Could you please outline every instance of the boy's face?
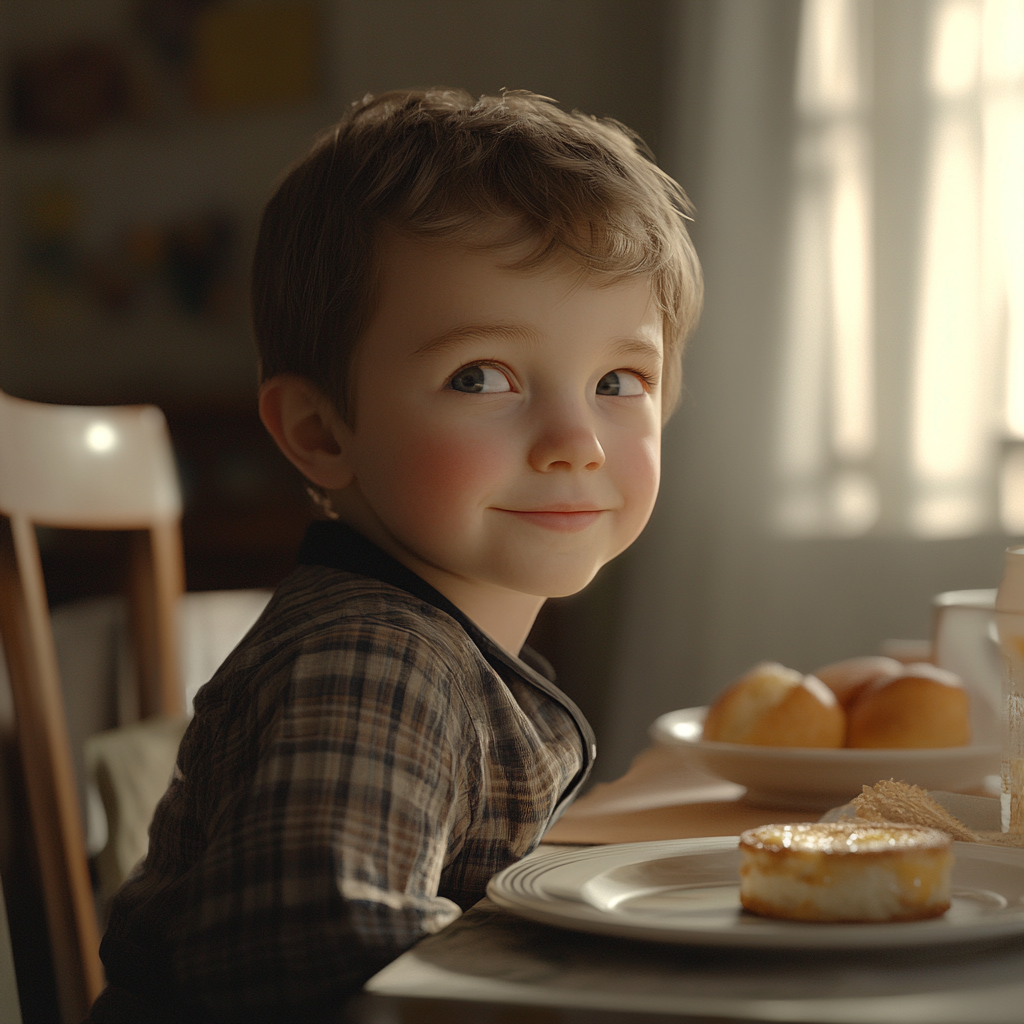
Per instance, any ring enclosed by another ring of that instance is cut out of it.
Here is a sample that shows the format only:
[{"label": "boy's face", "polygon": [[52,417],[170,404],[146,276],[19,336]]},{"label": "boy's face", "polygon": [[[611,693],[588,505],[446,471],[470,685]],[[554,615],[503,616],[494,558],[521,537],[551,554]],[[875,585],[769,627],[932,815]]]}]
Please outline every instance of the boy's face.
[{"label": "boy's face", "polygon": [[384,279],[379,311],[353,359],[355,421],[345,442],[355,481],[335,496],[342,517],[381,537],[414,569],[424,564],[448,578],[543,597],[569,595],[587,585],[599,568],[633,542],[650,516],[659,485],[661,407],[662,321],[647,280],[629,279],[603,287],[565,267],[530,273],[505,269],[509,252],[487,253],[393,236],[383,248]]}]

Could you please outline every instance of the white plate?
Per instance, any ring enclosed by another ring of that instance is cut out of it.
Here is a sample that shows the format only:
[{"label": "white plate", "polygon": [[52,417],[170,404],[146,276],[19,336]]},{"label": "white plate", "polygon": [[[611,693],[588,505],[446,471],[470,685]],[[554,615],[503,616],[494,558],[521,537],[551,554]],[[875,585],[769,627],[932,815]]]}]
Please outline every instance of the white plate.
[{"label": "white plate", "polygon": [[767,806],[823,810],[846,802],[860,794],[862,787],[889,778],[935,790],[960,790],[981,784],[986,775],[1000,773],[1000,749],[994,745],[975,745],[935,749],[837,749],[772,747],[704,741],[701,737],[706,706],[673,711],[658,718],[650,727],[650,737],[660,744],[691,749],[712,774],[747,787],[746,800]]},{"label": "white plate", "polygon": [[736,836],[594,847],[532,857],[516,863],[493,878],[488,887],[489,898],[507,910],[538,922],[589,932],[646,940],[709,946],[805,949],[860,949],[956,943],[1024,933],[1024,851],[955,842],[952,907],[941,919],[887,924],[816,924],[774,920],[745,913],[740,906],[738,873],[740,858]]}]

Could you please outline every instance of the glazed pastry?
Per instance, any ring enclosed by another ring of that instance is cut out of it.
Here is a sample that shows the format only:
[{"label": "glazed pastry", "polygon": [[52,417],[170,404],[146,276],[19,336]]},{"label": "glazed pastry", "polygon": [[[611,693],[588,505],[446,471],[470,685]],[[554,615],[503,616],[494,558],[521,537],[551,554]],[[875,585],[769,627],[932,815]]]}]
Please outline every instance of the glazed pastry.
[{"label": "glazed pastry", "polygon": [[894,678],[904,671],[904,665],[895,659],[881,656],[866,656],[847,659],[818,668],[813,674],[823,681],[835,694],[841,705],[848,710],[849,706],[866,687],[880,679]]},{"label": "glazed pastry", "polygon": [[779,664],[766,662],[756,666],[725,691],[711,707],[705,721],[702,736],[703,740],[770,746],[834,748],[843,746],[845,731],[845,715],[832,691],[814,676],[807,676]]},{"label": "glazed pastry", "polygon": [[943,915],[950,907],[951,838],[935,829],[885,823],[837,822],[787,825],[766,825],[743,833],[740,838],[741,862],[740,900],[745,909],[761,916],[808,922],[890,922],[919,920]]},{"label": "glazed pastry", "polygon": [[959,678],[954,674],[927,663],[907,665],[896,678],[881,678],[863,688],[847,708],[847,746],[865,748],[941,748],[967,745],[970,741],[969,698]]}]

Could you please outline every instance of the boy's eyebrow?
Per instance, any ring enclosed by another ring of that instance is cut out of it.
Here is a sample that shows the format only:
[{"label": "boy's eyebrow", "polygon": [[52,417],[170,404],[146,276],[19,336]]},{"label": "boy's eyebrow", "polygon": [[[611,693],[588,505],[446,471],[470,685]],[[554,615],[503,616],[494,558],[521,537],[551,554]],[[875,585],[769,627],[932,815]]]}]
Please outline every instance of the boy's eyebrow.
[{"label": "boy's eyebrow", "polygon": [[451,329],[428,341],[414,351],[415,355],[441,351],[467,341],[491,338],[529,343],[535,343],[540,339],[534,330],[524,326],[512,324],[491,323],[465,325]]},{"label": "boy's eyebrow", "polygon": [[[431,339],[415,350],[416,355],[441,351],[467,341],[491,338],[536,344],[540,339],[535,331],[525,326],[510,324],[461,325]],[[650,358],[659,362],[664,358],[661,348],[652,342],[639,338],[626,338],[615,344],[616,349],[624,354]]]},{"label": "boy's eyebrow", "polygon": [[652,342],[638,338],[629,338],[623,340],[615,345],[616,350],[627,355],[635,355],[642,358],[646,357],[660,363],[663,358],[662,348]]}]

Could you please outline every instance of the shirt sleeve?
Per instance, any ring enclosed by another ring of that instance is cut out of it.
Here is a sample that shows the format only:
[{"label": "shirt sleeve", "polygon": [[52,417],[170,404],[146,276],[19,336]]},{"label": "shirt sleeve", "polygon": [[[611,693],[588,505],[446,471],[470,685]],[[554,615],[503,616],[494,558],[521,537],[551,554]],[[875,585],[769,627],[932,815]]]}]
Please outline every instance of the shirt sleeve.
[{"label": "shirt sleeve", "polygon": [[[174,972],[181,986],[218,1020],[273,1018],[274,1007],[324,1004],[358,988],[366,978],[422,936],[439,930],[459,916],[460,907],[438,894],[443,868],[455,855],[472,819],[474,786],[471,736],[445,660],[420,638],[384,624],[361,624],[358,637],[305,650],[292,664],[283,709],[264,708],[255,699],[247,728],[196,738],[192,745],[254,742],[247,736],[261,736],[258,747],[226,759],[252,771],[219,805],[200,809],[208,833],[200,859],[184,877],[183,911],[169,935]],[[191,788],[190,772],[202,769],[183,755],[176,787]],[[263,729],[260,716],[272,716],[272,728]]]}]

